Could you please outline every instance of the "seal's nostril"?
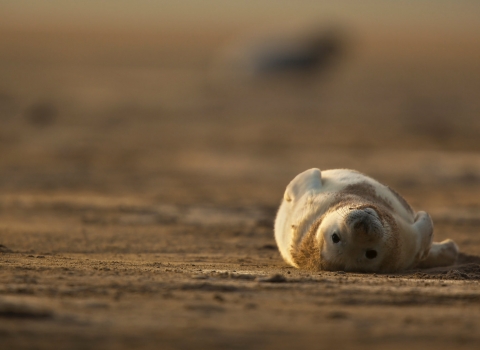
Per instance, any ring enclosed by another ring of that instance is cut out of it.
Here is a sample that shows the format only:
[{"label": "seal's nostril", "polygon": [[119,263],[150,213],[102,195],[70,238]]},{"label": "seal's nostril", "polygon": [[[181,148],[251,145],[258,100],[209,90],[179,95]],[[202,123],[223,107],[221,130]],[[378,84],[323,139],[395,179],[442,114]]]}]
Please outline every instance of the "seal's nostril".
[{"label": "seal's nostril", "polygon": [[369,259],[373,259],[377,256],[377,252],[374,250],[367,250],[366,253],[366,257]]}]

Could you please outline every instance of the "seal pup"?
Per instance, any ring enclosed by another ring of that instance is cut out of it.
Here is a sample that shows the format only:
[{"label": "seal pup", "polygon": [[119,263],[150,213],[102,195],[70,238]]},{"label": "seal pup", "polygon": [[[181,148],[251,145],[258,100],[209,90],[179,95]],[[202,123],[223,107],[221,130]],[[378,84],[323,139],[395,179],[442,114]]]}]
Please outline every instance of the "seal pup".
[{"label": "seal pup", "polygon": [[275,239],[283,259],[292,266],[303,269],[316,270],[371,272],[394,272],[416,267],[439,267],[454,264],[458,254],[458,247],[451,239],[438,243],[432,243],[433,233],[433,224],[429,215],[422,211],[415,213],[409,204],[394,190],[365,175],[353,170],[341,169],[321,171],[315,168],[297,175],[287,187],[275,221]]}]

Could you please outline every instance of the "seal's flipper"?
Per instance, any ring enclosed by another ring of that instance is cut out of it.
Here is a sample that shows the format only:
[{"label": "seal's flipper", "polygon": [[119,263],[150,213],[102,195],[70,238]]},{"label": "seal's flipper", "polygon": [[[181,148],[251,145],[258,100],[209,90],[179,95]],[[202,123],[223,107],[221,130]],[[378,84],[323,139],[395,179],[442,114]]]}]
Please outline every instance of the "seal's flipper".
[{"label": "seal's flipper", "polygon": [[314,168],[306,171],[296,176],[289,184],[286,189],[284,196],[285,201],[289,202],[299,198],[307,192],[315,192],[322,187],[321,170]]},{"label": "seal's flipper", "polygon": [[432,244],[433,236],[433,223],[429,214],[423,211],[419,211],[415,217],[413,226],[415,230],[418,235],[418,239],[419,249],[417,259],[420,260],[424,260],[428,255],[430,248]]},{"label": "seal's flipper", "polygon": [[432,245],[427,258],[419,263],[418,267],[423,268],[429,268],[447,266],[453,265],[458,257],[459,249],[455,242],[451,239],[447,239],[439,243],[432,243]]}]

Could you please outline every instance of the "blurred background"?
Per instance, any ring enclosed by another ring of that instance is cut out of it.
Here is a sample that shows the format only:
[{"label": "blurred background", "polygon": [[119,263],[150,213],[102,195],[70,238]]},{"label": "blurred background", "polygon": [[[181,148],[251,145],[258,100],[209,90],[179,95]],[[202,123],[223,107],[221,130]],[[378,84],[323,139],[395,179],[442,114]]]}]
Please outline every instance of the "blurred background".
[{"label": "blurred background", "polygon": [[[212,0],[146,1],[105,0],[101,1],[0,1],[0,193],[86,194],[141,197],[155,202],[277,206],[284,188],[293,176],[308,168],[355,168],[397,188],[415,205],[451,207],[452,192],[461,197],[462,205],[476,209],[480,178],[480,3],[473,1],[300,1],[283,3],[271,0],[233,2]],[[428,198],[421,196],[419,191],[429,192]]]}]

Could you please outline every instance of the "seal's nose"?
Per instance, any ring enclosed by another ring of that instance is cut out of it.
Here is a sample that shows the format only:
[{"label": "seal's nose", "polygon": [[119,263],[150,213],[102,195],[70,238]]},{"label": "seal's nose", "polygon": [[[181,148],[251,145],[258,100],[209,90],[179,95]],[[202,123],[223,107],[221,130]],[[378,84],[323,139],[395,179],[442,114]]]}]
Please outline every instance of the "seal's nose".
[{"label": "seal's nose", "polygon": [[353,226],[353,230],[354,228],[355,233],[363,235],[364,234],[368,234],[369,230],[369,226],[368,219],[366,218],[360,218]]},{"label": "seal's nose", "polygon": [[370,240],[380,238],[382,234],[381,225],[377,217],[366,211],[362,210],[354,210],[348,215],[347,222],[351,228],[352,232],[356,238],[361,238]]}]

